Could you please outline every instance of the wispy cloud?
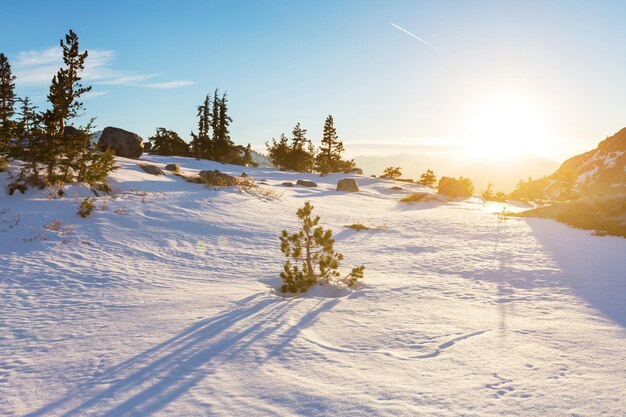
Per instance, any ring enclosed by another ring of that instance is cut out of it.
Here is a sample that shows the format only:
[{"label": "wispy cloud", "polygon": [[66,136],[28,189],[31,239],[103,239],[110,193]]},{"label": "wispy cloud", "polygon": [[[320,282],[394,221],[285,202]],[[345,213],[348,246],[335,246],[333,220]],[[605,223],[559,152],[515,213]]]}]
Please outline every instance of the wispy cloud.
[{"label": "wispy cloud", "polygon": [[405,29],[393,23],[390,23],[392,26],[401,31],[416,39],[434,50],[436,50],[436,48],[431,44],[425,40],[412,33]]},{"label": "wispy cloud", "polygon": [[174,81],[162,82],[158,83],[146,84],[140,85],[143,87],[158,89],[171,89],[184,87],[189,86],[195,83],[191,81],[187,81],[175,80]]},{"label": "wispy cloud", "polygon": [[84,93],[81,98],[88,100],[107,95],[111,92],[107,91],[90,91],[85,93]]},{"label": "wispy cloud", "polygon": [[[167,81],[150,84],[143,84],[146,81],[163,75],[159,73],[136,73],[115,69],[114,62],[116,55],[113,50],[90,50],[82,77],[85,82],[96,85],[123,85],[153,88],[180,88],[194,83],[190,81]],[[13,65],[18,85],[27,86],[46,86],[62,65],[62,51],[59,46],[43,50],[26,51],[19,53]],[[97,96],[92,93],[92,97]]]}]

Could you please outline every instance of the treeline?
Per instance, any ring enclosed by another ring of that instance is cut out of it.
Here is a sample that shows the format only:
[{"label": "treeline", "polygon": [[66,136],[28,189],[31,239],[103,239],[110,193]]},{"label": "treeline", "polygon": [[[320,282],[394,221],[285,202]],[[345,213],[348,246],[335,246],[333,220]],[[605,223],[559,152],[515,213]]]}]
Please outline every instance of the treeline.
[{"label": "treeline", "polygon": [[114,169],[114,155],[112,151],[101,152],[91,143],[93,119],[85,126],[77,128],[68,126],[68,122],[79,115],[85,109],[79,98],[92,89],[81,84],[81,75],[88,55],[88,51],[80,51],[78,37],[71,29],[68,34],[60,41],[63,57],[63,65],[52,79],[47,98],[50,108],[40,111],[28,97],[20,98],[15,95],[15,78],[12,74],[11,66],[6,56],[0,52],[0,166],[6,166],[8,159],[17,159],[23,161],[19,174],[13,177],[9,190],[11,194],[17,189],[23,191],[30,186],[41,187],[69,182],[84,182],[99,188],[107,189],[105,180],[108,173]]},{"label": "treeline", "polygon": [[281,134],[279,141],[272,139],[271,143],[266,143],[269,158],[275,167],[282,170],[292,170],[302,172],[318,172],[323,175],[336,172],[350,172],[356,169],[354,160],[344,160],[341,156],[344,151],[344,147],[338,136],[332,115],[330,115],[325,119],[320,147],[316,150],[310,139],[306,137],[307,130],[302,128],[298,122],[293,130],[291,139],[287,138],[285,134]]},{"label": "treeline", "polygon": [[157,128],[155,135],[148,138],[149,144],[147,150],[154,154],[168,156],[177,156],[192,157],[217,161],[224,163],[242,165],[253,165],[251,145],[244,146],[235,145],[230,136],[229,127],[233,120],[228,114],[228,102],[226,92],[219,96],[217,88],[212,95],[207,95],[201,105],[197,106],[198,127],[197,132],[191,131],[191,143],[186,142],[175,132],[162,127]]}]

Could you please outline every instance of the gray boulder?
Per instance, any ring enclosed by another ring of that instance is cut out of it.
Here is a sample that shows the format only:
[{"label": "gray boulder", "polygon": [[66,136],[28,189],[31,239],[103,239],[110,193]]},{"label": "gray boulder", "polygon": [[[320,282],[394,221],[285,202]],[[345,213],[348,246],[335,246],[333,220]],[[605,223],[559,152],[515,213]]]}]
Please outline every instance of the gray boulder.
[{"label": "gray boulder", "polygon": [[297,180],[296,184],[299,185],[306,187],[317,187],[317,185],[315,182],[306,180]]},{"label": "gray boulder", "polygon": [[351,192],[356,192],[360,191],[356,179],[349,178],[345,178],[340,180],[339,180],[337,184],[336,191]]},{"label": "gray boulder", "polygon": [[181,172],[180,171],[180,164],[176,164],[174,163],[172,164],[168,164],[165,166],[165,170],[177,173]]},{"label": "gray boulder", "polygon": [[238,179],[227,174],[221,172],[217,170],[211,171],[206,170],[204,171],[200,171],[198,174],[203,183],[213,186],[233,186],[238,184]]},{"label": "gray boulder", "polygon": [[282,185],[288,187],[293,187],[293,183],[291,182],[283,182]]},{"label": "gray boulder", "polygon": [[153,175],[165,175],[164,171],[160,168],[154,165],[153,165],[141,164],[143,165],[139,165],[142,170],[147,173]]},{"label": "gray boulder", "polygon": [[106,127],[103,131],[98,142],[99,146],[104,149],[109,148],[113,149],[116,155],[123,157],[137,159],[142,155],[144,147],[143,144],[143,140],[139,135],[119,128],[111,127]]},{"label": "gray boulder", "polygon": [[66,126],[64,127],[63,136],[65,138],[70,138],[75,136],[79,134],[80,132],[78,129],[72,126]]}]

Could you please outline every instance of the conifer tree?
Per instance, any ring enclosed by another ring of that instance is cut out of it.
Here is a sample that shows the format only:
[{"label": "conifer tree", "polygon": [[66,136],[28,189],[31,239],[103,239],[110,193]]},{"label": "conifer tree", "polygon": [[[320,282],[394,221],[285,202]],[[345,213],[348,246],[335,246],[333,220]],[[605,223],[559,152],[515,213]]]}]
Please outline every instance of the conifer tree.
[{"label": "conifer tree", "polygon": [[12,118],[14,114],[14,106],[16,98],[14,90],[15,86],[14,82],[15,78],[12,74],[11,67],[7,57],[2,53],[0,53],[0,157],[7,154],[9,149],[9,143],[12,138],[13,123]]},{"label": "conifer tree", "polygon": [[305,291],[317,282],[328,284],[331,280],[342,282],[351,287],[363,277],[364,266],[355,267],[343,279],[339,279],[340,275],[338,269],[344,255],[335,251],[332,230],[319,226],[320,216],[312,217],[313,206],[307,201],[304,206],[296,211],[301,228],[302,229],[290,235],[287,230],[283,230],[280,238],[281,250],[287,259],[283,266],[283,271],[280,275],[283,280],[282,292],[299,293]]},{"label": "conifer tree", "polygon": [[417,182],[419,183],[426,186],[431,187],[436,183],[436,177],[434,173],[431,169],[427,169],[427,171],[421,175],[420,180]]},{"label": "conifer tree", "polygon": [[23,183],[27,182],[33,185],[41,186],[43,183],[39,174],[39,164],[41,160],[44,149],[43,132],[41,124],[42,115],[37,112],[37,107],[33,105],[29,97],[25,97],[17,99],[20,104],[16,129],[16,136],[18,141],[18,145],[15,149],[14,156],[24,162],[21,169],[18,182]]},{"label": "conifer tree", "polygon": [[156,134],[148,139],[152,145],[151,152],[157,155],[170,156],[189,156],[189,145],[175,132],[162,127],[156,128]]},{"label": "conifer tree", "polygon": [[[74,135],[68,135],[64,137],[66,122],[75,117],[83,110],[83,105],[79,100],[80,96],[91,90],[91,87],[83,87],[80,82],[88,52],[79,50],[79,44],[77,34],[71,30],[60,42],[63,54],[64,67],[59,69],[58,73],[53,77],[48,96],[48,100],[52,107],[45,113],[44,118],[47,140],[46,148],[47,176],[49,182],[69,180],[69,168],[73,162],[72,158],[81,152],[82,141],[76,141]],[[61,168],[61,175],[56,171]]]},{"label": "conifer tree", "polygon": [[341,155],[344,151],[343,143],[339,139],[334,125],[334,121],[332,115],[329,115],[325,121],[321,143],[318,154],[315,161],[316,170],[323,175],[333,172],[349,171],[355,168],[354,160],[348,161],[341,160]]},{"label": "conifer tree", "polygon": [[312,171],[314,163],[314,148],[310,140],[306,138],[306,134],[307,130],[302,128],[298,122],[292,132],[292,140],[291,147],[288,159],[288,168],[300,172],[308,172]]},{"label": "conifer tree", "polygon": [[211,125],[211,119],[210,96],[206,95],[204,103],[197,107],[198,127],[198,133],[196,134],[192,132],[191,151],[191,155],[199,159],[208,159],[212,158],[213,150],[212,141],[209,134]]},{"label": "conifer tree", "polygon": [[[217,143],[219,143],[219,139],[220,129],[219,125],[220,117],[220,99],[218,95],[218,89],[215,89],[213,96],[212,105],[211,115],[209,125],[210,123],[212,134],[212,141],[214,148],[217,148]],[[213,155],[214,158],[217,155]]]},{"label": "conifer tree", "polygon": [[278,142],[272,137],[272,144],[266,143],[266,147],[268,151],[268,156],[272,163],[277,169],[282,170],[288,170],[288,159],[291,148],[290,147],[288,139],[285,134],[281,134],[280,138]]},{"label": "conifer tree", "polygon": [[386,167],[383,173],[383,177],[394,179],[394,180],[401,177],[402,176],[401,169],[400,167]]},{"label": "conifer tree", "polygon": [[223,162],[235,162],[233,161],[227,161],[228,154],[234,145],[230,137],[229,126],[232,121],[232,117],[228,116],[227,93],[223,93],[222,97],[219,100],[218,107],[219,107],[217,127],[217,140],[214,141],[216,160]]}]

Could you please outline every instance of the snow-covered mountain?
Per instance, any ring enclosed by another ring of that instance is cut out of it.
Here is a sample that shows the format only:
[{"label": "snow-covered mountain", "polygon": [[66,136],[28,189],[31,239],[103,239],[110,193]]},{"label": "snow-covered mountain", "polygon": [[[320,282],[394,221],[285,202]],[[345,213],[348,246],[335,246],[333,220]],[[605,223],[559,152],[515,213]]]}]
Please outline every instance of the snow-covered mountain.
[{"label": "snow-covered mountain", "polygon": [[578,190],[582,195],[603,194],[613,194],[626,192],[626,127],[618,132],[599,143],[597,148],[576,156],[565,161],[551,178],[558,180],[573,174],[576,180]]},{"label": "snow-covered mountain", "polygon": [[615,194],[626,193],[626,127],[615,134],[600,142],[597,148],[571,158],[567,160],[550,176],[524,184],[517,190],[510,194],[512,198],[547,199],[559,198],[563,194],[564,184],[570,182],[572,186],[572,192],[577,196],[585,196],[605,194]]}]

